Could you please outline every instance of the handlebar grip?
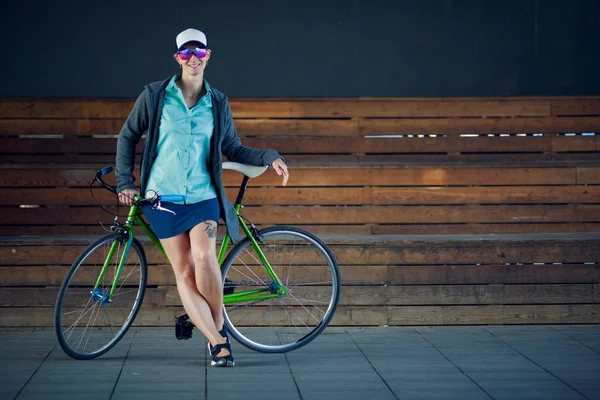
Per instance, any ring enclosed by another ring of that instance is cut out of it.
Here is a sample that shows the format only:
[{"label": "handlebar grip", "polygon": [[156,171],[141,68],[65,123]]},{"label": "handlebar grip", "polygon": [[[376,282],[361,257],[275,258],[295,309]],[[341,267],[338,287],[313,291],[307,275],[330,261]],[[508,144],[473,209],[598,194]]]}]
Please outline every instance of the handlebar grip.
[{"label": "handlebar grip", "polygon": [[182,195],[161,195],[160,197],[161,201],[170,202],[183,201],[185,197]]},{"label": "handlebar grip", "polygon": [[112,166],[108,166],[98,171],[97,170],[94,180],[100,184],[101,186],[115,194],[117,194],[116,188],[109,185],[105,182],[103,181],[102,176],[106,176],[105,175],[110,173],[114,170]]},{"label": "handlebar grip", "polygon": [[104,176],[112,172],[113,171],[113,167],[112,166],[108,166],[98,171],[100,177]]}]

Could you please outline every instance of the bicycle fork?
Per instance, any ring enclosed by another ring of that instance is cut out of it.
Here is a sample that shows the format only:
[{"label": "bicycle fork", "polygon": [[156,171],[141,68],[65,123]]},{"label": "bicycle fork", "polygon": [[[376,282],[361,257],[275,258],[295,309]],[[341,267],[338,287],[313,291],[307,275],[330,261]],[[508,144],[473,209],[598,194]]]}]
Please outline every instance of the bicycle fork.
[{"label": "bicycle fork", "polygon": [[92,297],[92,300],[96,301],[101,300],[103,306],[107,305],[112,302],[112,298],[116,289],[122,271],[133,241],[133,235],[129,232],[126,244],[118,266],[117,271],[113,280],[110,291],[105,293],[100,286],[112,260],[115,252],[121,242],[117,239],[113,242],[97,280],[91,293]]}]

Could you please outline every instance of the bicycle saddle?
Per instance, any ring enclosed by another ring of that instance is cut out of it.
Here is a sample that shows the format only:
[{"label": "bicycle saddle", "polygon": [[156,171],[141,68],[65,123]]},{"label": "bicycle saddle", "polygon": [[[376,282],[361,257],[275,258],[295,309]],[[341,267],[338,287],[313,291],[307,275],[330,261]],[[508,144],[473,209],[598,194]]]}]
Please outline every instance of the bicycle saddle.
[{"label": "bicycle saddle", "polygon": [[223,170],[234,170],[243,174],[249,178],[254,178],[259,176],[267,170],[269,166],[255,166],[243,164],[235,162],[223,162],[222,166]]}]

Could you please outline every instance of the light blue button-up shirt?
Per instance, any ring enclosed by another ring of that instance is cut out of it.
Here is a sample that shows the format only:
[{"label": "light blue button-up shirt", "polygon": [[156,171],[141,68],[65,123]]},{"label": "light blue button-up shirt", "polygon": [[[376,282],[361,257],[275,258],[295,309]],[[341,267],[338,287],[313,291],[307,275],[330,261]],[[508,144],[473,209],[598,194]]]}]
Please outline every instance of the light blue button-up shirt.
[{"label": "light blue button-up shirt", "polygon": [[161,117],[157,150],[157,157],[153,164],[146,187],[150,190],[155,190],[164,195],[168,194],[184,195],[184,200],[176,203],[181,204],[191,204],[217,197],[213,187],[207,167],[210,148],[210,140],[213,133],[214,121],[212,112],[211,89],[205,79],[204,83],[207,93],[190,110],[186,104],[181,89],[176,85],[174,76],[165,89],[164,104]]}]

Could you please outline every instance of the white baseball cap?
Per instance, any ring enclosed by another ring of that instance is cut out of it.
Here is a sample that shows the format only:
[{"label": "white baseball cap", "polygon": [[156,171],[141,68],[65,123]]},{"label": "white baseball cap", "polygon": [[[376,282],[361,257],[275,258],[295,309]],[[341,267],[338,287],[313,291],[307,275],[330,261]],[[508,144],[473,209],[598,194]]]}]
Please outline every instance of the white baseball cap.
[{"label": "white baseball cap", "polygon": [[182,46],[189,42],[199,42],[208,48],[206,36],[204,33],[196,29],[188,28],[177,35],[176,39],[177,49],[181,49]]}]

